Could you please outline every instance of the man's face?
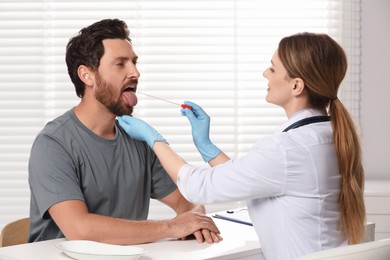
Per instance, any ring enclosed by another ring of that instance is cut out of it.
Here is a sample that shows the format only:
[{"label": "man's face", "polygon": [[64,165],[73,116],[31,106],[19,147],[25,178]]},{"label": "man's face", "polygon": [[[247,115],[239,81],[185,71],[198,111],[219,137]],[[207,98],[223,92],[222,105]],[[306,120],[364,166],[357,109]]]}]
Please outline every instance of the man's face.
[{"label": "man's face", "polygon": [[119,39],[103,39],[104,53],[101,59],[99,67],[96,76],[95,98],[110,110],[114,115],[129,115],[133,113],[133,108],[137,103],[137,98],[135,93],[140,75],[136,67],[137,55],[135,54],[131,45],[127,40]]}]

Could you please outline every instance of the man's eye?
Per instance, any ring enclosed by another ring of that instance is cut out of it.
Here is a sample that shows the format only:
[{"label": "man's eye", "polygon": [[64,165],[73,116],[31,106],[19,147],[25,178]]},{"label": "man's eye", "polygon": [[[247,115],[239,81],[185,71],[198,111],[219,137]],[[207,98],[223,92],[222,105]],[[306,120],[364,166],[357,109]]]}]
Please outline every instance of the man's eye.
[{"label": "man's eye", "polygon": [[116,66],[123,66],[125,64],[121,63],[117,63]]}]

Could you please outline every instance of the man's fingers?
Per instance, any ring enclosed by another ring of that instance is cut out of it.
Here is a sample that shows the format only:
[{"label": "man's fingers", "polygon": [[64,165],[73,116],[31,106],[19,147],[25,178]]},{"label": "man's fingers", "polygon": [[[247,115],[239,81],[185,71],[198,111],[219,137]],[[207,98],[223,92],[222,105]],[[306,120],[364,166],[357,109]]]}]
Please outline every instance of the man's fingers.
[{"label": "man's fingers", "polygon": [[193,234],[198,242],[201,243],[205,242],[204,241],[202,232],[199,230],[197,232],[196,230]]}]

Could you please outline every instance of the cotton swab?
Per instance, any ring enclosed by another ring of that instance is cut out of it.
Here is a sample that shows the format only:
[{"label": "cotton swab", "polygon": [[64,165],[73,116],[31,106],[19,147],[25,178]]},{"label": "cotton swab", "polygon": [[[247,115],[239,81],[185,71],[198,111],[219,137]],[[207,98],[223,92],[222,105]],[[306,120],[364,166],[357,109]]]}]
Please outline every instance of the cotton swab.
[{"label": "cotton swab", "polygon": [[148,94],[147,94],[143,92],[137,91],[137,93],[142,94],[149,97],[170,103],[176,105],[177,105],[183,108],[187,108],[192,110],[192,107],[190,106],[189,105],[176,103],[169,100],[158,97]]}]

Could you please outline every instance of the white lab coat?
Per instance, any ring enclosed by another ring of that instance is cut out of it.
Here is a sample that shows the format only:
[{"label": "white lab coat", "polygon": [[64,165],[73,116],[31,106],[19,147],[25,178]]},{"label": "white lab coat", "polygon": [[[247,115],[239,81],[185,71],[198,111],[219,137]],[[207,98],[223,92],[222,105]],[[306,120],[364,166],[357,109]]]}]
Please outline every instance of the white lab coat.
[{"label": "white lab coat", "polygon": [[258,141],[246,155],[240,158],[231,160],[222,165],[211,168],[198,168],[188,164],[182,166],[179,173],[178,186],[180,190],[189,201],[199,204],[209,204],[241,200],[246,200],[250,216],[260,241],[264,256],[268,260],[288,260],[312,252],[347,244],[345,237],[339,230],[339,211],[340,177],[333,139],[331,123],[327,122],[316,123],[289,130],[288,132],[282,132],[286,127],[299,120],[308,117],[322,115],[319,111],[311,109],[305,109],[296,113],[272,135]]}]

